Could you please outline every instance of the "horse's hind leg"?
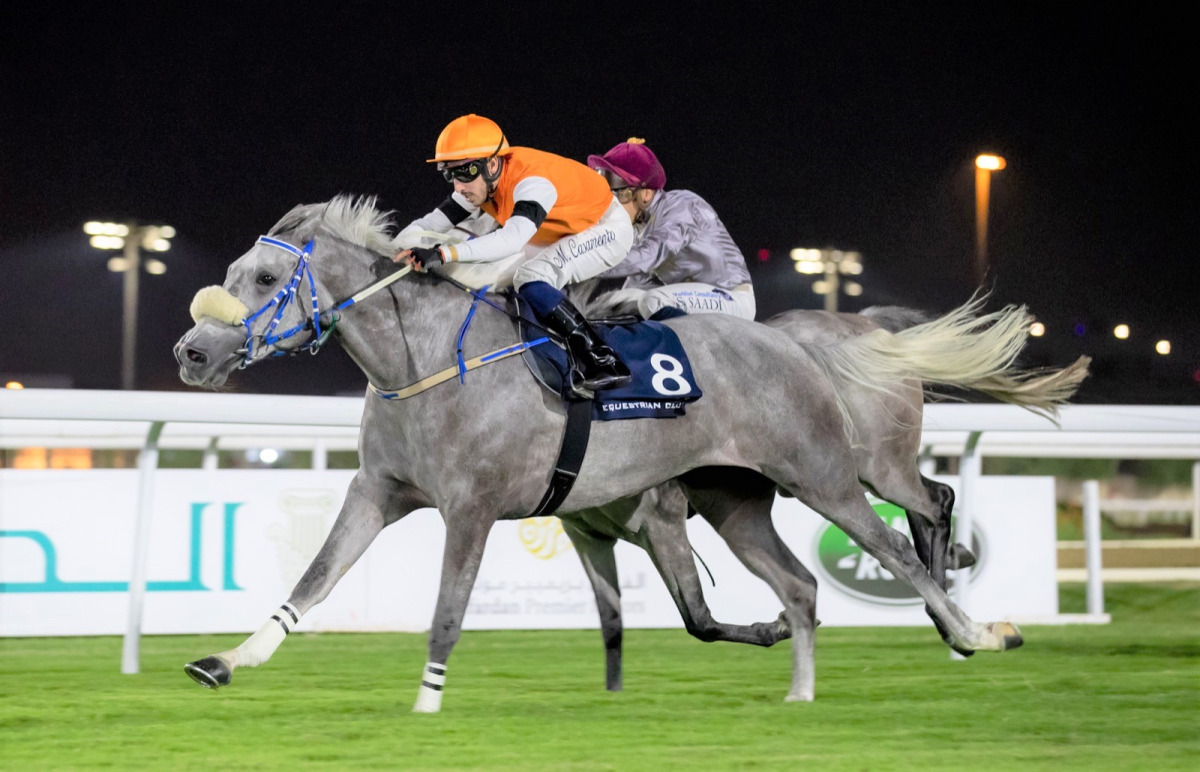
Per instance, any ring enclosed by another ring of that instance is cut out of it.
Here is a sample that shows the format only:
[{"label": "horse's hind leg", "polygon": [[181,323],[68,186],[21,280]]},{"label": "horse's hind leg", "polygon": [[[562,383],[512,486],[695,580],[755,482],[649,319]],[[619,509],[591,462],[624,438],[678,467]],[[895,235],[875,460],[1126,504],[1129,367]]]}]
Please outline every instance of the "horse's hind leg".
[{"label": "horse's hind leg", "polygon": [[784,614],[792,634],[793,657],[792,682],[786,701],[812,701],[814,697],[815,671],[814,647],[815,643],[817,580],[798,560],[778,535],[771,518],[771,510],[776,494],[775,484],[761,477],[759,484],[724,490],[708,490],[697,496],[704,506],[699,511],[725,541],[735,555],[749,570],[768,584],[785,606]]},{"label": "horse's hind leg", "polygon": [[[960,545],[950,546],[953,507],[955,498],[952,487],[922,476],[912,465],[899,463],[882,471],[877,463],[863,475],[863,481],[882,498],[905,509],[913,544],[919,558],[933,579],[943,590],[947,590],[947,570],[969,567],[975,560],[970,551]],[[933,621],[943,639],[950,645],[951,637],[931,608],[926,604],[926,611]]]},{"label": "horse's hind leg", "polygon": [[[884,484],[871,484],[879,496],[905,509],[913,544],[919,558],[939,587],[946,591],[951,529],[951,517],[954,500],[953,488],[924,477],[913,470],[902,479],[893,478]],[[925,609],[945,641],[950,644],[952,638],[928,604]]]},{"label": "horse's hind leg", "polygon": [[614,549],[616,540],[569,518],[564,518],[562,523],[578,554],[595,593],[606,657],[606,690],[619,692],[622,688],[622,646],[623,628],[620,603],[620,588]]},{"label": "horse's hind leg", "polygon": [[900,431],[892,436],[868,438],[869,452],[859,451],[856,455],[860,480],[882,498],[905,509],[911,535],[919,557],[942,588],[946,588],[946,570],[969,567],[975,560],[969,549],[961,545],[950,546],[952,512],[954,503],[954,493],[951,487],[922,476],[918,471],[916,459],[920,436],[919,431]]},{"label": "horse's hind leg", "polygon": [[898,460],[891,463],[885,453],[878,451],[865,467],[860,467],[859,475],[862,482],[883,499],[905,509],[914,547],[920,559],[940,587],[946,589],[946,572],[954,497],[952,488],[921,476],[914,465]]},{"label": "horse's hind leg", "polygon": [[396,488],[391,484],[369,479],[361,471],[351,483],[341,510],[325,542],[284,604],[252,635],[237,647],[187,664],[184,671],[201,686],[216,688],[230,684],[233,670],[239,667],[255,667],[267,661],[304,614],[323,600],[349,568],[355,563],[386,524],[394,521],[421,505],[410,490]]},{"label": "horse's hind leg", "polygon": [[877,559],[893,575],[905,578],[924,599],[929,612],[949,646],[962,653],[977,650],[1003,650],[1020,646],[1021,639],[1016,627],[1008,623],[977,624],[953,603],[920,561],[912,544],[903,534],[888,527],[868,504],[856,480],[847,475],[838,483],[832,475],[826,475],[817,486],[800,482],[786,486],[802,501],[838,526],[863,549]]},{"label": "horse's hind leg", "polygon": [[659,486],[643,494],[637,515],[643,517],[644,529],[639,535],[639,541],[654,562],[680,612],[689,634],[706,642],[721,641],[769,646],[791,635],[791,629],[781,619],[745,625],[718,622],[714,619],[704,598],[701,582],[693,557],[686,526],[687,502],[680,487],[672,483]]}]

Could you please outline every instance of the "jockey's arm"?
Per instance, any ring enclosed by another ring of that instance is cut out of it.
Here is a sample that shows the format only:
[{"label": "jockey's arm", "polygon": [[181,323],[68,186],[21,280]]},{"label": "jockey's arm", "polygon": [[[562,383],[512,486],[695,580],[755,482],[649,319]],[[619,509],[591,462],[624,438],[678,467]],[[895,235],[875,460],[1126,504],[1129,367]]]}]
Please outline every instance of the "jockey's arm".
[{"label": "jockey's arm", "polygon": [[600,278],[623,278],[640,274],[652,275],[656,269],[671,257],[681,252],[693,239],[697,229],[698,220],[692,207],[676,207],[660,212],[648,226],[642,237],[630,250],[626,258],[619,264],[601,274]]},{"label": "jockey's arm", "polygon": [[502,227],[490,233],[460,244],[442,246],[442,252],[448,262],[491,262],[508,257],[522,250],[533,237],[557,200],[557,190],[550,181],[543,177],[532,176],[521,180],[514,187],[513,194],[515,202],[513,213]]},{"label": "jockey's arm", "polygon": [[408,243],[406,238],[418,232],[429,231],[440,233],[447,233],[457,225],[480,211],[457,192],[453,193],[435,209],[426,215],[413,221],[397,234],[396,242],[402,244]]}]

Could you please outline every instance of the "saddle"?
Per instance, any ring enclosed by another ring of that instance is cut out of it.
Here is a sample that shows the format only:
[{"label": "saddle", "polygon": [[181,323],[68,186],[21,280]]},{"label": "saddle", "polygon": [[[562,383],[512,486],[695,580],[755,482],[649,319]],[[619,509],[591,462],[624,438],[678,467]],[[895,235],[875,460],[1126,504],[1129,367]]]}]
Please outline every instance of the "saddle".
[{"label": "saddle", "polygon": [[571,363],[569,349],[547,335],[545,328],[537,322],[532,311],[515,292],[506,292],[505,297],[523,342],[529,346],[521,354],[537,382],[564,401],[568,415],[560,451],[547,491],[531,516],[541,516],[555,512],[569,494],[585,456],[592,421],[640,418],[674,418],[685,414],[686,405],[702,396],[682,346],[673,330],[660,323],[661,319],[643,322],[634,317],[613,319],[589,320],[606,345],[610,346],[630,369],[632,377],[630,383],[619,388],[596,392],[591,400],[581,399],[571,387]]},{"label": "saddle", "polygon": [[[631,371],[631,382],[622,387],[595,392],[591,400],[591,419],[600,421],[642,418],[675,418],[686,414],[686,405],[699,399],[702,395],[683,347],[674,331],[660,321],[674,314],[669,314],[645,322],[633,316],[589,320],[605,344],[612,348]],[[570,388],[571,363],[569,350],[553,340],[529,347],[522,355],[533,376],[544,388],[569,402],[581,400]],[[514,293],[507,293],[506,301],[514,314],[522,341],[530,343],[548,336],[545,328],[538,322],[530,308]]]}]

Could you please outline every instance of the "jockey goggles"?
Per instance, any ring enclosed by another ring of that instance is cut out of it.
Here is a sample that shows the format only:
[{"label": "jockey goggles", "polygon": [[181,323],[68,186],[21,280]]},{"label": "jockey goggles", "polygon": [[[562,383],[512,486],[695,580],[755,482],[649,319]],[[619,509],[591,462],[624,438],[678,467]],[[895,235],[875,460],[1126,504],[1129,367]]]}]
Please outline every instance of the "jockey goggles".
[{"label": "jockey goggles", "polygon": [[452,167],[448,167],[443,164],[439,164],[439,169],[447,183],[451,183],[457,181],[468,183],[473,181],[483,173],[486,165],[486,161],[482,159],[475,159]]},{"label": "jockey goggles", "polygon": [[613,195],[617,198],[618,202],[623,204],[628,203],[633,199],[633,196],[640,186],[632,185],[619,175],[612,171],[604,169],[598,169],[598,171],[608,184]]},{"label": "jockey goggles", "polygon": [[438,169],[449,184],[455,181],[468,183],[473,181],[486,171],[487,161],[496,156],[503,148],[506,141],[505,137],[501,134],[501,140],[493,154],[485,159],[472,159],[450,166],[448,162],[439,162]]},{"label": "jockey goggles", "polygon": [[606,169],[598,169],[599,174],[605,179],[611,190],[614,194],[624,190],[636,187],[614,172]]}]

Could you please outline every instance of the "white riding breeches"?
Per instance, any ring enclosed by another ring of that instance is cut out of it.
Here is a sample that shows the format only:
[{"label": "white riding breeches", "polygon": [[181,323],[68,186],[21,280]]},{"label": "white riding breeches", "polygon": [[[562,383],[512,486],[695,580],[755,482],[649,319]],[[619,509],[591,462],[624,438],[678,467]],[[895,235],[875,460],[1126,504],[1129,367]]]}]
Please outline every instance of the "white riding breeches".
[{"label": "white riding breeches", "polygon": [[592,278],[620,263],[627,255],[634,239],[633,225],[626,211],[614,198],[611,204],[596,224],[578,233],[564,237],[547,247],[540,248],[535,255],[517,269],[513,281],[514,286],[519,289],[525,283],[536,281],[546,282],[557,289]]},{"label": "white riding breeches", "polygon": [[744,284],[728,291],[705,283],[679,283],[648,289],[638,289],[634,288],[618,290],[611,295],[612,300],[625,304],[636,303],[638,314],[647,319],[662,308],[675,307],[689,314],[710,313],[724,313],[753,322],[756,314],[756,302],[752,285]]}]

